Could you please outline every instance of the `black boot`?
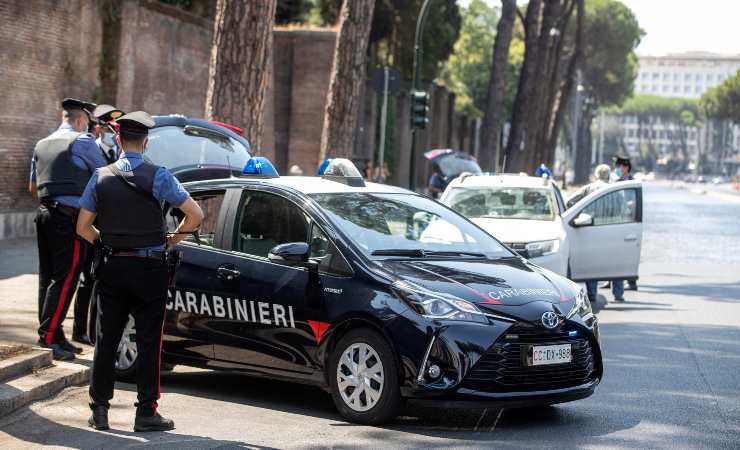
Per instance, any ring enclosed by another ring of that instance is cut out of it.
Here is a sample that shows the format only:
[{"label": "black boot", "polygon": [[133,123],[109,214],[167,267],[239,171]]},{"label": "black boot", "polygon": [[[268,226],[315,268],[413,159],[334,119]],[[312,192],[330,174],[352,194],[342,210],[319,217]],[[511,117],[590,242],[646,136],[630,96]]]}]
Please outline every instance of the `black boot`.
[{"label": "black boot", "polygon": [[96,405],[92,404],[90,405],[92,412],[92,414],[88,421],[89,426],[93,427],[97,430],[109,430],[108,415],[108,408],[104,406]]},{"label": "black boot", "polygon": [[70,343],[65,337],[57,343],[63,349],[74,354],[81,354],[83,350],[82,349],[82,348],[76,346]]},{"label": "black boot", "polygon": [[90,346],[94,346],[94,345],[91,340],[88,336],[87,334],[73,334],[72,336],[72,340],[76,342]]},{"label": "black boot", "polygon": [[174,421],[165,418],[155,412],[154,415],[140,415],[137,410],[137,414],[135,420],[134,431],[139,432],[166,431],[172,430],[175,428]]},{"label": "black boot", "polygon": [[48,345],[41,339],[37,343],[39,347],[47,348],[52,350],[53,359],[61,361],[69,361],[75,359],[75,354],[62,348],[59,344],[55,343]]}]

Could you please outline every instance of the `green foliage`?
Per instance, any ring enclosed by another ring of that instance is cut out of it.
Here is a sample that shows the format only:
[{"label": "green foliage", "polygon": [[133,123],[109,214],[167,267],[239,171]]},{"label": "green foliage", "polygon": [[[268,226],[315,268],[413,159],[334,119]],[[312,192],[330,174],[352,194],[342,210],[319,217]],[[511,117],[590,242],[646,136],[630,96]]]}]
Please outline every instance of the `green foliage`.
[{"label": "green foliage", "polygon": [[727,79],[721,84],[707,91],[702,97],[700,101],[701,110],[709,119],[724,120],[728,120],[740,125],[740,69],[735,75]]},{"label": "green foliage", "polygon": [[[472,0],[468,8],[463,11],[463,18],[459,37],[454,46],[453,52],[441,73],[441,80],[447,88],[456,94],[456,111],[475,117],[482,117],[486,106],[488,86],[492,64],[493,48],[496,35],[496,28],[498,19],[496,10],[483,0]],[[509,58],[509,69],[507,75],[505,106],[508,115],[511,109],[516,92],[518,76],[524,57],[524,42],[520,37],[514,36],[510,45]]]},{"label": "green foliage", "polygon": [[495,38],[495,31],[497,20],[496,10],[482,0],[473,0],[463,13],[462,24],[459,37],[454,46],[453,53],[442,72],[442,78],[444,82],[456,95],[456,110],[477,117],[482,117],[486,105],[488,85],[492,63],[492,51]]},{"label": "green foliage", "polygon": [[585,90],[598,106],[621,105],[632,92],[634,80],[637,74],[638,64],[634,51],[644,34],[631,10],[621,2],[616,0],[588,0],[585,4],[583,70]]},{"label": "green foliage", "polygon": [[277,0],[275,18],[275,23],[281,25],[293,23],[304,23],[307,19],[313,3],[309,0]]},{"label": "green foliage", "polygon": [[[416,22],[423,0],[376,0],[369,47],[371,61],[379,65],[386,64],[398,68],[406,78],[411,78],[413,70],[414,44]],[[455,0],[436,0],[430,9],[423,38],[423,50],[422,79],[433,80],[439,73],[441,65],[448,60],[459,34],[462,21],[460,9]],[[309,21],[315,25],[332,26],[336,24],[343,0],[315,0],[314,4],[309,16]]]},{"label": "green foliage", "polygon": [[653,117],[658,118],[663,122],[672,122],[680,125],[689,126],[697,126],[701,118],[699,103],[696,99],[682,98],[664,97],[646,94],[640,94],[626,100],[621,108],[612,108],[610,111],[618,114],[635,116],[642,121],[646,121]]}]

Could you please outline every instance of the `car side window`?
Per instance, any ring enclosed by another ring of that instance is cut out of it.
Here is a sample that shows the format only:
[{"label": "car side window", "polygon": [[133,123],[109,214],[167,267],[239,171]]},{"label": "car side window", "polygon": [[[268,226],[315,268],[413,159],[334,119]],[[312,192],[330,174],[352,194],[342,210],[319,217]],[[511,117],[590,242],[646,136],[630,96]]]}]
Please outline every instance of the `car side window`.
[{"label": "car side window", "polygon": [[308,242],[309,224],[308,219],[300,208],[290,201],[277,195],[258,191],[251,191],[246,193],[240,216],[236,249],[240,252],[261,257],[267,257],[270,249],[280,244],[295,242]]},{"label": "car side window", "polygon": [[327,236],[316,224],[313,224],[311,231],[310,248],[310,259],[317,261],[319,264],[318,269],[320,273],[338,276],[351,276],[353,272],[346,260]]},{"label": "car side window", "polygon": [[605,195],[592,202],[581,211],[592,216],[594,221],[594,226],[620,224],[637,222],[637,193],[636,189],[622,189]]},{"label": "car side window", "polygon": [[555,192],[555,196],[560,214],[562,214],[567,208],[563,199],[562,194],[559,188],[553,182],[553,191]]},{"label": "car side window", "polygon": [[[218,221],[225,195],[225,191],[210,191],[206,192],[191,193],[191,197],[200,207],[204,214],[204,218],[200,226],[199,231],[200,245],[211,247],[215,247],[215,238]],[[182,219],[183,215],[179,209],[173,208],[167,216],[167,224],[168,232],[174,232],[177,226]],[[191,233],[184,239],[189,242],[196,242],[195,238]]]}]

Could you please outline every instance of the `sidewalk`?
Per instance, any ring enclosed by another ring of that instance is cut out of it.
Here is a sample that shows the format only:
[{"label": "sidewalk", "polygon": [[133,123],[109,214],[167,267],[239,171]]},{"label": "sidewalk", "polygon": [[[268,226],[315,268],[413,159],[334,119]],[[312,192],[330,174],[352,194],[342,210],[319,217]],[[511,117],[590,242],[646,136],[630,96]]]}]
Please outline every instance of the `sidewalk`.
[{"label": "sidewalk", "polygon": [[[7,341],[35,345],[38,338],[36,332],[38,325],[38,307],[37,303],[38,281],[38,263],[36,243],[36,238],[22,238],[14,239],[0,240],[0,341]],[[65,322],[67,331],[71,333],[71,315]]]}]

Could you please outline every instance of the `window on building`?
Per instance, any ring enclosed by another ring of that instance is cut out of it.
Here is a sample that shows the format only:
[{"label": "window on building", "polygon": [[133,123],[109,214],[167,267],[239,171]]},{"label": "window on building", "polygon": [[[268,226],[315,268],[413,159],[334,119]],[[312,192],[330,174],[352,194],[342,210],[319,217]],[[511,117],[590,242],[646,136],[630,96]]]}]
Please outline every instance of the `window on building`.
[{"label": "window on building", "polygon": [[695,76],[695,81],[700,81],[702,77],[702,74],[698,73],[696,73]]},{"label": "window on building", "polygon": [[653,80],[658,80],[660,76],[661,75],[657,72],[654,72],[652,75]]},{"label": "window on building", "polygon": [[690,93],[691,91],[691,86],[687,85],[685,85],[684,88],[684,93]]},{"label": "window on building", "polygon": [[702,90],[700,85],[696,85],[694,88],[694,91],[697,93],[701,92],[701,90]]},{"label": "window on building", "polygon": [[680,75],[679,73],[675,73],[674,72],[673,77],[674,82],[676,82],[680,81]]},{"label": "window on building", "polygon": [[664,73],[663,76],[663,80],[665,81],[669,81],[670,77],[670,74],[668,73]]},{"label": "window on building", "polygon": [[690,73],[686,73],[684,76],[684,80],[686,81],[690,81],[691,79],[691,75]]},{"label": "window on building", "polygon": [[680,91],[680,87],[678,85],[674,85],[673,87],[673,91],[674,93],[678,93]]},{"label": "window on building", "polygon": [[669,90],[669,86],[667,85],[663,85],[662,87],[662,91],[664,92],[668,92]]},{"label": "window on building", "polygon": [[648,78],[649,74],[646,72],[642,72],[641,74],[641,78],[642,80],[646,80]]},{"label": "window on building", "polygon": [[707,77],[707,82],[711,82],[710,83],[714,81],[714,74],[710,73],[708,73],[706,79]]}]

